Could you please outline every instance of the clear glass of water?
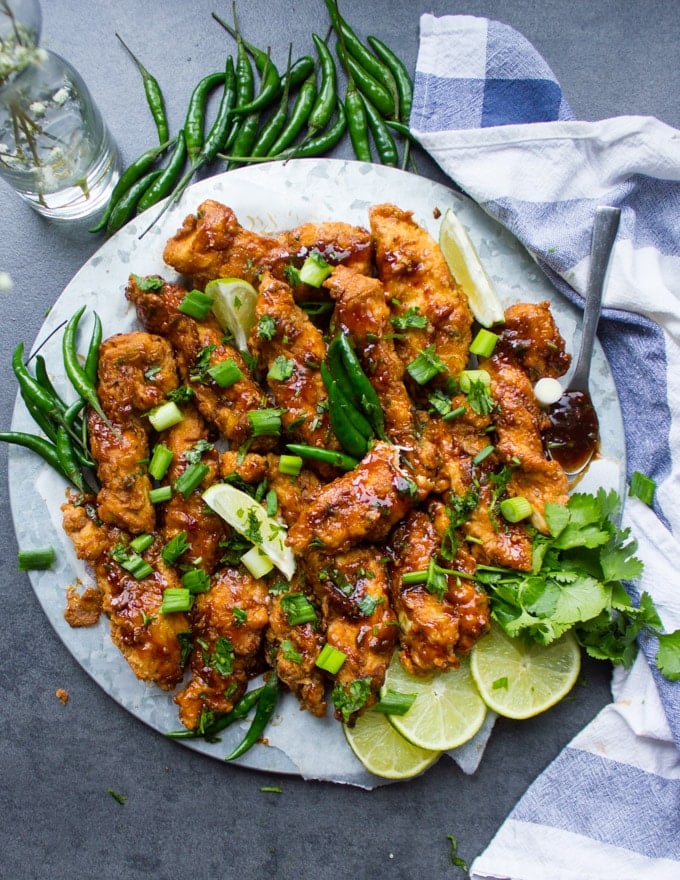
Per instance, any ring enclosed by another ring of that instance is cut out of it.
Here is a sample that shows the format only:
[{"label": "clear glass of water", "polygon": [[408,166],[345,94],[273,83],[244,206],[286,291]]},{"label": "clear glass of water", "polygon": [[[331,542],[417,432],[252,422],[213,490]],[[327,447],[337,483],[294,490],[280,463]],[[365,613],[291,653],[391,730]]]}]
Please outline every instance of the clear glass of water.
[{"label": "clear glass of water", "polygon": [[[53,219],[73,220],[90,216],[100,210],[107,201],[119,174],[119,161],[116,147],[84,82],[76,70],[61,57],[40,47],[20,46],[20,63],[4,77],[0,76],[0,176],[39,213]],[[0,57],[7,44],[0,45]]]}]

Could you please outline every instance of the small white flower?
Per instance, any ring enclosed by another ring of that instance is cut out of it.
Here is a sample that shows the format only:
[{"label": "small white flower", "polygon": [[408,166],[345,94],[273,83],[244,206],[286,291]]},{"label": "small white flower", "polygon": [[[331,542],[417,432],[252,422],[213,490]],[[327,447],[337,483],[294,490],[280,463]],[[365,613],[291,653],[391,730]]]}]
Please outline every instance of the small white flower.
[{"label": "small white flower", "polygon": [[52,100],[59,106],[63,105],[69,98],[69,91],[67,87],[62,87],[54,94]]},{"label": "small white flower", "polygon": [[0,291],[8,291],[12,289],[13,283],[9,273],[0,270]]},{"label": "small white flower", "polygon": [[47,108],[47,104],[43,101],[35,101],[30,104],[29,110],[36,116],[44,116],[46,112]]}]

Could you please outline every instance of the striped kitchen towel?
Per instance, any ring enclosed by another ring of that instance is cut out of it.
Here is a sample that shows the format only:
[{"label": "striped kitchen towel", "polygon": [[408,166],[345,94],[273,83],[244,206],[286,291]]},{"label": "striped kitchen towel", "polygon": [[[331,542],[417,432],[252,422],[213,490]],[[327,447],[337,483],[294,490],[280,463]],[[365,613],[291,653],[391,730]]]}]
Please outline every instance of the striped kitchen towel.
[{"label": "striped kitchen towel", "polygon": [[[680,506],[677,502],[680,491],[680,132],[650,117],[619,117],[596,122],[576,121],[548,64],[522,36],[504,24],[473,16],[422,17],[411,126],[419,141],[458,186],[520,239],[562,294],[580,305],[585,287],[594,210],[598,204],[618,205],[623,211],[609,276],[599,336],[613,371],[624,416],[628,475],[641,470],[658,483],[653,510],[633,498],[626,501],[623,521],[637,539],[645,570],[635,589],[651,593],[667,632],[680,628]],[[659,675],[654,665],[655,639],[647,638],[631,671],[616,670],[612,683],[613,700],[568,746],[529,788],[471,869],[471,877],[518,880],[676,880],[680,875],[680,682],[670,683]]]}]

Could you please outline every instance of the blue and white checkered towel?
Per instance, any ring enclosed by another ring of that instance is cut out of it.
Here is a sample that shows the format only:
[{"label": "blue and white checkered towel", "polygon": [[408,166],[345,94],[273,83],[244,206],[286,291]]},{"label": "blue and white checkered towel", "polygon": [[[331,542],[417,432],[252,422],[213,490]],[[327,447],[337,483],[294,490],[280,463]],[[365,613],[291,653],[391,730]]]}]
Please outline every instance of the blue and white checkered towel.
[{"label": "blue and white checkered towel", "polygon": [[[680,132],[650,117],[620,117],[597,122],[576,121],[550,68],[530,44],[512,28],[497,22],[468,16],[423,17],[411,126],[422,144],[454,182],[522,241],[560,291],[574,302],[582,302],[595,206],[602,203],[622,207],[621,223],[610,270],[599,336],[614,373],[624,415],[629,474],[638,469],[657,480],[655,509],[629,498],[623,518],[637,539],[646,570],[637,587],[652,594],[667,631],[680,628],[680,351]],[[676,880],[680,875],[680,684],[664,681],[649,661],[657,645],[649,638],[631,672],[615,671],[612,685],[613,699],[529,788],[471,870],[471,877],[517,880]]]}]

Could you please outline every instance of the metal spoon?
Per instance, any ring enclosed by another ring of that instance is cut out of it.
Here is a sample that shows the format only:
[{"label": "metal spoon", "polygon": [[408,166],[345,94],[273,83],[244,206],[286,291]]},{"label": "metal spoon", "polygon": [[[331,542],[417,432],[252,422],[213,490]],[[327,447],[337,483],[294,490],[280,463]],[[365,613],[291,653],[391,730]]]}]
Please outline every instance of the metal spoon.
[{"label": "metal spoon", "polygon": [[569,382],[561,397],[550,409],[550,426],[542,435],[552,458],[558,461],[568,475],[573,476],[581,472],[588,464],[598,448],[600,439],[599,424],[589,391],[589,378],[594,342],[601,312],[606,274],[620,219],[620,209],[607,206],[599,206],[596,210],[591,246],[590,265],[585,298],[581,343],[576,363]]}]

